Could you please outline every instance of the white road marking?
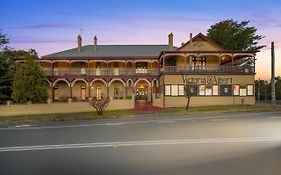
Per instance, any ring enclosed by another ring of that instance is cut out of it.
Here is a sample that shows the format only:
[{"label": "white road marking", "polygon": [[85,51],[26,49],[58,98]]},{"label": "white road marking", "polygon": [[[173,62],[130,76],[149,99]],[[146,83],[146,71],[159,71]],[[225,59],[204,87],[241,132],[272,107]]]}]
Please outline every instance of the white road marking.
[{"label": "white road marking", "polygon": [[[134,121],[116,122],[109,122],[113,124],[106,123],[102,123],[75,125],[69,125],[51,126],[41,126],[21,127],[17,128],[13,127],[5,128],[0,128],[0,130],[31,130],[50,129],[71,128],[85,127],[102,126],[107,126],[114,125],[114,123],[131,124],[150,123],[156,122],[160,120],[158,119],[152,119],[150,120],[142,120]],[[199,120],[212,119],[221,118],[234,117],[248,115],[256,115],[273,114],[277,112],[260,112],[258,113],[245,113],[229,115],[214,116],[206,117],[187,117],[175,118],[172,120],[178,121],[186,121]],[[163,121],[167,120],[171,120],[172,119],[162,119]]]},{"label": "white road marking", "polygon": [[8,152],[25,151],[46,150],[68,149],[70,148],[74,149],[75,148],[97,148],[110,147],[117,148],[115,147],[134,146],[147,146],[168,145],[190,144],[202,144],[223,143],[233,143],[254,142],[264,142],[281,141],[281,137],[249,137],[247,138],[225,138],[203,139],[196,139],[174,140],[167,140],[145,141],[134,141],[118,142],[120,141],[114,142],[109,142],[89,143],[71,144],[49,145],[27,146],[5,147],[0,147],[0,152]]},{"label": "white road marking", "polygon": [[214,122],[219,122],[231,120],[229,119],[212,119],[209,121]]},{"label": "white road marking", "polygon": [[31,125],[16,125],[15,128],[20,128],[27,127],[31,127]]},{"label": "white road marking", "polygon": [[161,124],[166,124],[164,123],[170,124],[171,123],[175,123],[175,121],[173,120],[159,120],[157,121],[156,122],[156,123]]},{"label": "white road marking", "polygon": [[268,117],[266,118],[273,119],[281,119],[281,115],[280,117]]},{"label": "white road marking", "polygon": [[117,123],[105,123],[105,125],[110,126],[119,126],[125,124],[121,122]]}]

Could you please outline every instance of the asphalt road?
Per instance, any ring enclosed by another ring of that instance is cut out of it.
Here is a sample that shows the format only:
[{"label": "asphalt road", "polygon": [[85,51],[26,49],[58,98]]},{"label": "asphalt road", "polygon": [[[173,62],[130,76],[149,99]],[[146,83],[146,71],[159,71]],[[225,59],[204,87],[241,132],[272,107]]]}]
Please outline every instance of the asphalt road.
[{"label": "asphalt road", "polygon": [[281,175],[281,112],[261,112],[257,113],[228,113],[200,114],[192,116],[143,117],[128,119],[108,119],[103,120],[55,123],[49,123],[40,125],[0,126],[0,175],[23,174],[30,175],[34,174],[43,175],[111,174],[138,174],[142,175],[149,174],[169,174],[174,175],[178,174],[199,175],[205,174],[212,175]]}]

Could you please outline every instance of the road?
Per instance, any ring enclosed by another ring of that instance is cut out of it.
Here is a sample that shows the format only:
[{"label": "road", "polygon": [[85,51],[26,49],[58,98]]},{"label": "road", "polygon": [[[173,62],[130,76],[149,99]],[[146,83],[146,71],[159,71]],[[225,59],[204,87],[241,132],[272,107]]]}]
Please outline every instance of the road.
[{"label": "road", "polygon": [[35,174],[48,175],[107,174],[134,174],[144,175],[149,174],[174,175],[179,174],[200,175],[204,174],[213,175],[252,175],[281,175],[281,112],[251,112],[246,113],[224,113],[202,114],[183,116],[149,117],[139,117],[127,119],[105,119],[90,121],[56,122],[38,125],[0,126],[0,175],[24,174],[29,175]]}]

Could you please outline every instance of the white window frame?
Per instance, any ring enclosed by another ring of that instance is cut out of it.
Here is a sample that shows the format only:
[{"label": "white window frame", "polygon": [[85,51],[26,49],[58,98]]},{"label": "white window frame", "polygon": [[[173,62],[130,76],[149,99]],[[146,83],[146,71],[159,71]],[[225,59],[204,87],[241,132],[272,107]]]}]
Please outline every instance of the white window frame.
[{"label": "white window frame", "polygon": [[205,87],[205,95],[208,96],[212,96],[213,87],[208,85],[206,86]]},{"label": "white window frame", "polygon": [[178,96],[178,85],[171,85],[171,96]]},{"label": "white window frame", "polygon": [[233,95],[235,96],[239,96],[240,94],[240,85],[236,84],[232,85],[234,86],[233,89]]},{"label": "white window frame", "polygon": [[[248,84],[247,87],[247,96],[253,96],[254,94],[254,86],[252,84]],[[250,92],[250,93],[249,94],[249,92]]]},{"label": "white window frame", "polygon": [[[199,85],[198,87],[199,91],[198,95],[201,96],[205,96],[205,89],[206,89],[205,85]],[[201,92],[201,86],[203,88]],[[202,93],[203,91],[203,95]]]},{"label": "white window frame", "polygon": [[179,88],[178,93],[179,96],[184,96],[185,94],[184,85],[178,85],[178,90]]},{"label": "white window frame", "polygon": [[245,88],[240,88],[239,93],[240,91],[240,96],[247,96],[247,89]]},{"label": "white window frame", "polygon": [[[212,85],[212,95],[214,96],[218,96],[219,94],[219,85]],[[214,88],[215,87],[217,88]]]},{"label": "white window frame", "polygon": [[165,96],[171,96],[171,85],[165,85]]}]

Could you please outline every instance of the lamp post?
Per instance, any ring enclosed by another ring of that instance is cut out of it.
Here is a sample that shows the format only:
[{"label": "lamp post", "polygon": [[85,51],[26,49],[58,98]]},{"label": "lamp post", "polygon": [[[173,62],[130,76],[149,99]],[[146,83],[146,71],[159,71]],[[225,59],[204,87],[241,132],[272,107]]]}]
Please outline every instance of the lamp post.
[{"label": "lamp post", "polygon": [[276,101],[275,85],[275,59],[274,46],[274,42],[271,42],[271,99],[272,105],[275,105]]}]

